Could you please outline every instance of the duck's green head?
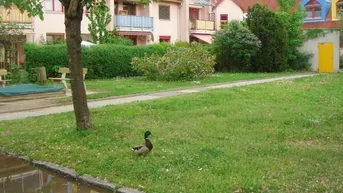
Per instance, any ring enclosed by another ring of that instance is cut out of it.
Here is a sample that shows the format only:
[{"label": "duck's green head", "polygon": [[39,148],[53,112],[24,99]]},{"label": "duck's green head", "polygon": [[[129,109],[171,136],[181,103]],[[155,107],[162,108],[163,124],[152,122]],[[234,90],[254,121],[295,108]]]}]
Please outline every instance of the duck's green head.
[{"label": "duck's green head", "polygon": [[151,134],[151,132],[150,131],[146,131],[144,135],[145,139],[149,137]]}]

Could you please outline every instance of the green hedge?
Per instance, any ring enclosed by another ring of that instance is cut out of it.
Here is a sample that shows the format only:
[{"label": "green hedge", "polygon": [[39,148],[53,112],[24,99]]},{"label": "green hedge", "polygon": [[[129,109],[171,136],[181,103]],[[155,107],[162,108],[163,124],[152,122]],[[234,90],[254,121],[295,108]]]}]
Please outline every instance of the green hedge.
[{"label": "green hedge", "polygon": [[[158,44],[145,46],[129,46],[105,44],[107,45],[99,45],[86,48],[83,48],[82,53],[82,62],[84,66],[89,69],[86,78],[90,79],[101,78],[110,78],[120,76],[131,76],[138,74],[132,70],[131,65],[132,58],[137,57],[142,57],[146,53],[150,55],[154,53],[161,55],[166,54],[166,46],[162,44]],[[31,81],[35,81],[35,68],[44,66],[46,69],[48,77],[54,77],[58,76],[58,67],[68,67],[67,50],[66,45],[45,45],[25,44],[25,50],[26,58],[25,65],[25,69],[29,72]]]}]

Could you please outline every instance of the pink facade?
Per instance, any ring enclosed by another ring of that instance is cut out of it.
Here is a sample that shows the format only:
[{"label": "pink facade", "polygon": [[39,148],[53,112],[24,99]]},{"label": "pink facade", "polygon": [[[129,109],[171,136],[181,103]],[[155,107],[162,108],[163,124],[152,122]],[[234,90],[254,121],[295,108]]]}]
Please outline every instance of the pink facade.
[{"label": "pink facade", "polygon": [[[176,41],[197,41],[205,43],[211,43],[211,36],[220,28],[223,18],[229,20],[243,20],[243,10],[231,0],[224,0],[213,3],[212,0],[173,0],[154,2],[148,5],[141,5],[133,3],[134,0],[107,0],[107,4],[110,9],[110,13],[113,19],[108,26],[108,30],[116,29],[120,36],[124,36],[133,40],[134,44],[141,45],[163,42],[168,42],[172,43]],[[45,41],[55,40],[57,38],[65,39],[65,32],[63,8],[59,4],[59,0],[47,0],[43,3],[45,12],[43,22],[37,17],[33,19],[33,32],[27,40],[38,43]],[[84,15],[81,28],[83,40],[92,40],[88,29],[89,19]]]}]

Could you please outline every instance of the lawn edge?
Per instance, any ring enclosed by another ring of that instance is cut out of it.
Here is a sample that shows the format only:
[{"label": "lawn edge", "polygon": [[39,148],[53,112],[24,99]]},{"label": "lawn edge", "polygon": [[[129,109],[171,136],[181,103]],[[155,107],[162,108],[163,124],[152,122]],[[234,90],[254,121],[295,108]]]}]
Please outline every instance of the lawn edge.
[{"label": "lawn edge", "polygon": [[89,175],[86,175],[78,176],[76,170],[65,167],[49,162],[42,161],[36,160],[31,160],[29,157],[17,154],[12,152],[8,152],[3,149],[0,148],[0,153],[6,155],[4,156],[8,156],[19,159],[25,162],[38,168],[38,169],[43,168],[63,176],[66,177],[71,178],[79,182],[83,183],[111,191],[115,193],[145,193],[136,189],[125,187],[123,187],[116,189],[117,184],[106,182],[98,178],[95,178]]}]

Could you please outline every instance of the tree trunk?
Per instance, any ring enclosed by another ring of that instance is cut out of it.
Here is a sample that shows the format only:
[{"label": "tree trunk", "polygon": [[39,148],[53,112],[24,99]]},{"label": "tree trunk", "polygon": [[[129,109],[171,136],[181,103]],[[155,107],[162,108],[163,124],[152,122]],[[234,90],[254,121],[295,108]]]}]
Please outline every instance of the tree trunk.
[{"label": "tree trunk", "polygon": [[[83,13],[81,4],[79,0],[72,0],[73,2],[66,6],[65,16],[66,38],[67,47],[68,53],[68,59],[71,77],[70,84],[71,82],[72,97],[75,116],[78,129],[88,129],[93,127],[91,122],[90,115],[87,103],[87,97],[83,81],[83,73],[81,61],[81,24]],[[74,1],[78,1],[76,5]]]}]

